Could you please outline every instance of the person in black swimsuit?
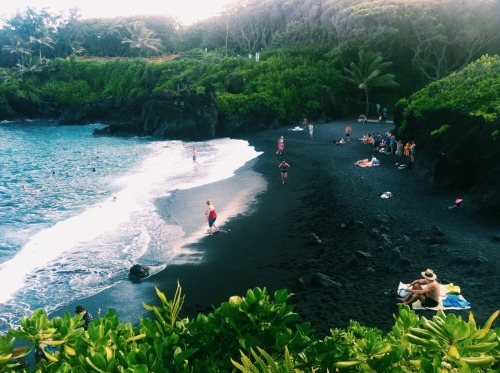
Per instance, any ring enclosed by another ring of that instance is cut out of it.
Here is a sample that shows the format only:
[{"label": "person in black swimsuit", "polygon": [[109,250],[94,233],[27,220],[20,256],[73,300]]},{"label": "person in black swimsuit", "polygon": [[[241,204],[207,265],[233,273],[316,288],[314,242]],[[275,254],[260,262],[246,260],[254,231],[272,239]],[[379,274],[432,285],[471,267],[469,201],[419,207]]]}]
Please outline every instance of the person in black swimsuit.
[{"label": "person in black swimsuit", "polygon": [[286,180],[289,166],[289,165],[284,158],[278,166],[280,170],[282,179],[282,184],[284,184]]}]

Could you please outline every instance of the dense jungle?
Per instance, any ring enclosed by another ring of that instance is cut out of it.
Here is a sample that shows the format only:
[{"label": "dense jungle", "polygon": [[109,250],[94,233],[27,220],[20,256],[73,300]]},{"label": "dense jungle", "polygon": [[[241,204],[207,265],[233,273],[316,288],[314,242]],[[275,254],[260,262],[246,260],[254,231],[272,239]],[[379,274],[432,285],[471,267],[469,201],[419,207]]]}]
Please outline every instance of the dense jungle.
[{"label": "dense jungle", "polygon": [[[83,19],[76,8],[62,14],[29,8],[3,20],[0,35],[0,121],[51,119],[62,126],[100,122],[106,125],[94,135],[143,136],[188,140],[200,140],[296,126],[306,117],[313,123],[327,123],[345,119],[355,121],[361,113],[374,122],[380,121],[379,106],[389,112],[385,119],[399,139],[417,142],[418,155],[411,171],[431,190],[454,190],[464,199],[463,210],[497,218],[500,214],[500,35],[500,0],[240,0],[226,7],[221,14],[187,26],[168,16],[145,16],[105,19]],[[154,316],[140,319],[135,325],[121,323],[114,309],[94,320],[84,332],[80,315],[51,318],[41,309],[22,319],[20,327],[0,336],[0,371],[131,372],[215,372],[226,371],[259,372],[343,371],[446,372],[491,372],[500,370],[500,329],[494,325],[498,310],[480,326],[474,319],[440,312],[428,317],[417,314],[406,305],[399,306],[389,333],[351,321],[347,328],[332,328],[326,337],[318,339],[310,323],[301,319],[291,303],[292,294],[283,289],[271,295],[266,289],[255,288],[191,319],[180,317],[185,296],[179,283],[174,295],[166,295],[157,288],[158,305],[143,305]],[[40,349],[44,354],[33,371],[24,359]]]}]

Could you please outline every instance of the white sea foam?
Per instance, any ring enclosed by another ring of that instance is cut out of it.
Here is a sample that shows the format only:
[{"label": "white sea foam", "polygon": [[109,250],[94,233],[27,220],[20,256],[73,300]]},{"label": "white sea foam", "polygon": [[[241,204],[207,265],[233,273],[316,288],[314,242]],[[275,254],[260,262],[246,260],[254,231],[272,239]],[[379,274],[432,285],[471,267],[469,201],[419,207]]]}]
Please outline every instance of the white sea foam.
[{"label": "white sea foam", "polygon": [[[59,306],[70,297],[88,296],[90,292],[99,291],[117,281],[121,275],[112,274],[117,271],[122,274],[127,264],[141,258],[154,264],[157,271],[179,253],[183,232],[179,227],[168,226],[156,210],[154,200],[158,197],[166,197],[175,189],[188,189],[229,178],[239,168],[259,154],[243,140],[218,139],[210,141],[195,143],[186,143],[179,141],[156,141],[147,145],[149,154],[140,165],[115,180],[112,193],[103,193],[106,198],[96,204],[83,208],[76,214],[36,233],[22,246],[15,256],[0,265],[0,303],[27,302],[18,293],[29,296],[30,292],[37,292],[37,299],[47,310]],[[52,282],[67,284],[68,292],[59,290],[61,299],[49,299],[57,294],[51,286]],[[192,146],[197,148],[199,165],[193,165],[191,158]],[[88,273],[87,268],[92,268],[92,273]],[[240,193],[235,198],[242,198]]]}]

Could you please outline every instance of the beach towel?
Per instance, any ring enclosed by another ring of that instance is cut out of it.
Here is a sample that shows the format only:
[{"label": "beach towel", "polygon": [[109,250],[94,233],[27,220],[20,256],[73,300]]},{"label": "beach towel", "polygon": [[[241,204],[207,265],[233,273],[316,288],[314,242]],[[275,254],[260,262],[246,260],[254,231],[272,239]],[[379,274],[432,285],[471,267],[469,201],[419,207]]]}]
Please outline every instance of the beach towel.
[{"label": "beach towel", "polygon": [[[448,290],[454,288],[449,286],[449,284],[440,284],[440,297],[438,306],[434,307],[423,307],[419,299],[411,305],[414,310],[451,310],[449,309],[457,310],[470,309],[471,307],[470,303],[461,295],[453,294],[449,294]],[[399,284],[397,294],[403,294],[408,285],[401,282]]]}]

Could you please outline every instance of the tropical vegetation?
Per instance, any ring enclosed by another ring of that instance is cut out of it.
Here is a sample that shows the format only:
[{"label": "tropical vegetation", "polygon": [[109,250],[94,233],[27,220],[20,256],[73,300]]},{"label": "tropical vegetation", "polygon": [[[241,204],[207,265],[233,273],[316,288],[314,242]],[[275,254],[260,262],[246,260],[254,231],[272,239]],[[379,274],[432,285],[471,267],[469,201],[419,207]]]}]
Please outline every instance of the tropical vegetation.
[{"label": "tropical vegetation", "polygon": [[[33,105],[53,109],[105,100],[129,100],[166,91],[215,91],[221,118],[242,118],[257,108],[271,109],[282,122],[304,117],[333,119],[341,116],[373,112],[373,101],[381,102],[401,113],[401,131],[407,123],[438,109],[453,110],[497,124],[500,110],[500,35],[500,1],[494,0],[272,0],[246,0],[233,3],[220,15],[187,27],[172,18],[157,16],[108,19],[82,19],[74,8],[65,16],[29,8],[6,20],[0,34],[0,104]],[[180,317],[184,298],[179,287],[171,301],[158,289],[159,306],[144,305],[153,315],[139,320],[134,325],[121,323],[113,309],[92,322],[87,331],[82,329],[80,317],[68,314],[50,319],[42,309],[22,319],[19,326],[0,336],[0,371],[35,371],[23,363],[38,350],[37,370],[51,372],[213,372],[228,371],[259,372],[335,371],[452,372],[491,372],[500,370],[500,328],[492,329],[497,311],[479,328],[471,312],[467,321],[452,313],[439,312],[430,319],[419,316],[405,306],[399,308],[392,330],[386,334],[375,328],[367,328],[353,320],[346,329],[332,329],[327,337],[318,339],[311,324],[302,320],[289,302],[292,295],[283,289],[270,296],[265,289],[250,289],[244,297],[234,296],[211,313],[198,315],[192,320]],[[444,122],[429,133],[434,140],[449,132],[454,123]],[[496,141],[500,136],[497,129],[491,129],[491,140]]]},{"label": "tropical vegetation", "polygon": [[[495,0],[467,0],[463,1],[441,0],[244,0],[228,5],[221,14],[185,27],[172,17],[144,16],[104,19],[82,19],[77,8],[69,10],[67,14],[53,14],[47,9],[38,12],[31,7],[3,21],[4,26],[0,31],[0,65],[8,82],[22,87],[25,79],[36,77],[45,79],[57,70],[47,62],[59,59],[83,60],[99,58],[104,61],[139,57],[159,60],[183,59],[211,61],[196,70],[201,81],[196,84],[205,90],[215,77],[220,85],[224,73],[229,87],[221,92],[222,106],[232,115],[242,102],[248,107],[259,104],[274,105],[276,99],[294,101],[292,107],[300,107],[303,115],[314,116],[325,115],[329,118],[366,112],[368,90],[372,100],[391,108],[402,97],[407,97],[427,85],[461,69],[486,54],[493,56],[500,52],[500,39],[497,29],[500,22],[500,3]],[[361,83],[358,68],[362,68],[360,55],[376,58],[383,71],[374,67],[375,76],[364,73],[369,82],[359,95],[358,85],[346,84],[350,78]],[[281,76],[276,72],[270,75],[243,71],[244,61],[263,66],[256,69],[262,73],[282,62],[284,69]],[[164,72],[182,76],[189,63],[180,63]],[[319,110],[322,98],[326,98],[335,109]],[[254,90],[255,97],[241,96],[240,88]],[[86,96],[85,84],[80,80],[74,87],[84,89],[76,95]],[[281,104],[277,109],[281,118],[288,115],[287,110]],[[344,82],[338,81],[339,75],[348,78]],[[156,83],[154,75],[149,83]],[[34,85],[27,84],[26,91]],[[373,105],[368,110],[373,115]],[[205,79],[205,71],[211,75]]]},{"label": "tropical vegetation", "polygon": [[[330,371],[365,372],[491,372],[500,370],[500,328],[493,329],[492,325],[499,312],[495,312],[482,327],[478,327],[472,314],[467,321],[453,313],[445,314],[440,310],[431,318],[419,316],[405,305],[400,306],[391,331],[385,334],[380,330],[363,326],[353,320],[345,329],[331,329],[330,334],[322,339],[317,338],[311,325],[301,321],[290,301],[292,295],[286,290],[278,290],[272,297],[265,288],[255,288],[247,291],[245,297],[233,296],[209,314],[199,314],[192,320],[180,317],[184,299],[180,285],[170,300],[158,288],[159,306],[144,305],[153,317],[141,318],[136,325],[121,323],[113,309],[91,322],[86,332],[82,327],[81,315],[71,316],[67,311],[63,317],[48,318],[43,309],[21,319],[21,325],[0,337],[0,370],[6,372],[35,371],[34,367],[23,365],[24,358],[38,351],[37,370],[44,372],[254,372],[325,372]],[[14,342],[23,346],[14,348]]]}]

